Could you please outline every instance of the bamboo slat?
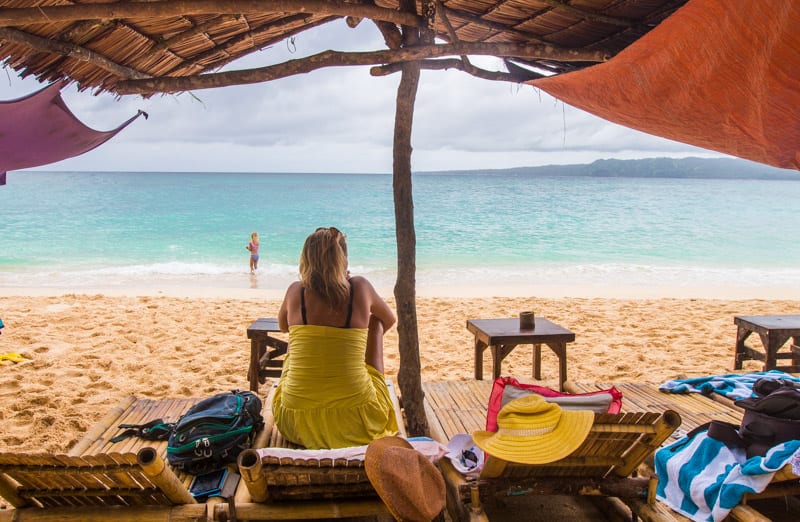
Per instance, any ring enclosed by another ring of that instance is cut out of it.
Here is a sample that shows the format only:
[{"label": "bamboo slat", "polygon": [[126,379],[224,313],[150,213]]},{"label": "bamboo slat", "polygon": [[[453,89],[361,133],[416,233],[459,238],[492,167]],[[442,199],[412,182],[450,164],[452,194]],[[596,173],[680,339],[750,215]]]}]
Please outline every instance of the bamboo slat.
[{"label": "bamboo slat", "polygon": [[[81,508],[91,506],[129,506],[146,504],[141,499],[148,499],[147,505],[170,505],[175,504],[161,495],[159,503],[149,501],[156,486],[147,478],[136,480],[132,478],[140,474],[140,467],[134,454],[76,456],[43,454],[22,454],[11,457],[5,454],[0,456],[0,472],[14,488],[14,495],[5,498],[17,508],[29,506],[43,508]],[[127,474],[128,480],[119,480]]]},{"label": "bamboo slat", "polygon": [[111,409],[96,425],[92,427],[78,443],[70,449],[68,455],[79,455],[83,453],[102,436],[103,433],[112,426],[119,424],[118,420],[128,408],[137,400],[135,396],[129,396],[120,403]]},{"label": "bamboo slat", "polygon": [[[734,406],[730,400],[713,400],[699,394],[675,394],[660,392],[657,384],[651,383],[614,384],[623,394],[623,410],[630,411],[634,410],[643,411],[660,411],[671,409],[677,412],[682,418],[681,429],[676,435],[680,436],[700,425],[716,420],[737,424],[741,422],[742,410]],[[604,383],[597,384],[567,383],[567,387],[571,393],[581,393],[595,391],[609,388],[612,384]]]}]

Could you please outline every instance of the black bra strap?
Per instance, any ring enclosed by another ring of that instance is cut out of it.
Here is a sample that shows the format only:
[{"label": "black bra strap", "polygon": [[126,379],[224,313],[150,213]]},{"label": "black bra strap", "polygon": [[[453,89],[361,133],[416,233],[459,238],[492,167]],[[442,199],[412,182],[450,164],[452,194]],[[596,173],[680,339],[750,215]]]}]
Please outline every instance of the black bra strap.
[{"label": "black bra strap", "polygon": [[306,308],[304,296],[305,292],[305,288],[301,286],[301,311],[303,323],[305,325],[307,324],[306,313]]},{"label": "black bra strap", "polygon": [[[344,328],[349,328],[353,310],[354,296],[353,286],[351,281],[348,281],[350,288],[350,297],[348,309],[348,313]],[[305,298],[304,299],[305,292],[305,288],[301,286],[301,311],[303,323],[305,326],[307,323],[306,311]]]},{"label": "black bra strap", "polygon": [[347,317],[346,322],[344,328],[350,328],[350,323],[352,315],[353,310],[354,294],[352,282],[351,280],[347,280],[350,286],[350,298]]}]

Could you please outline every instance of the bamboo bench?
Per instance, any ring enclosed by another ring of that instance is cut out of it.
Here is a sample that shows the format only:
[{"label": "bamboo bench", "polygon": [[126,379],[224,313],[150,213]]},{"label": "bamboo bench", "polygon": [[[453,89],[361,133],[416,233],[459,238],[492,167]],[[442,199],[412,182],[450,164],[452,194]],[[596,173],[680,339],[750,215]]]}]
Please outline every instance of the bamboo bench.
[{"label": "bamboo bench", "polygon": [[196,520],[206,519],[207,506],[196,502],[188,490],[193,476],[173,471],[166,463],[166,441],[146,441],[132,437],[113,445],[109,440],[121,431],[117,426],[122,423],[142,423],[155,418],[175,420],[199,399],[190,399],[159,401],[128,397],[104,416],[78,443],[65,454],[29,453],[0,453],[0,494],[16,509],[0,510],[0,520],[97,520],[124,519],[148,521],[173,519]]},{"label": "bamboo bench", "polygon": [[[292,519],[308,519],[377,516],[391,516],[369,481],[362,461],[277,459],[273,457],[260,457],[254,448],[243,452],[239,457],[239,470],[242,477],[242,483],[251,501],[245,506],[237,501],[236,508],[238,517],[253,520],[267,520],[276,518],[275,509],[283,506]],[[265,447],[298,449],[298,446],[286,440],[275,426],[271,410],[272,397],[276,389],[273,385],[266,401],[265,412],[266,431],[268,435]],[[401,436],[406,436],[398,398],[393,383],[387,380]],[[302,506],[306,508],[302,511],[291,506]]]},{"label": "bamboo bench", "polygon": [[[387,515],[388,511],[369,484],[360,483],[358,487],[366,490],[360,498],[349,498],[335,481],[310,488],[310,477],[319,483],[325,472],[313,468],[267,463],[261,470],[270,491],[255,501],[249,490],[259,491],[246,483],[245,477],[257,478],[252,469],[243,469],[247,474],[239,483],[232,500],[226,503],[217,497],[199,505],[187,490],[194,476],[171,470],[166,459],[167,441],[150,441],[132,437],[113,444],[110,440],[122,431],[119,424],[141,424],[161,417],[168,422],[175,421],[199,399],[151,400],[130,396],[112,409],[66,454],[0,453],[0,495],[15,508],[0,510],[0,522],[68,520],[93,521],[121,520],[154,521],[183,520],[271,520],[336,518],[362,516]],[[271,396],[262,398],[265,426],[256,436],[253,447],[293,447],[277,430],[271,410]],[[399,425],[403,425],[394,385],[389,384]],[[365,481],[366,476],[362,469],[357,471]],[[310,498],[301,502],[287,499]]]}]

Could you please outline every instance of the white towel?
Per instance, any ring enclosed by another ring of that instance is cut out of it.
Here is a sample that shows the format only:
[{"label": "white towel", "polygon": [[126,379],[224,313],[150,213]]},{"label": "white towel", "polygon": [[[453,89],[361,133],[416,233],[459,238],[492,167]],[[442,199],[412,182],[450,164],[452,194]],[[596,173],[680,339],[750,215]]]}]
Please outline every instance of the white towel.
[{"label": "white towel", "polygon": [[[268,457],[274,457],[280,459],[304,460],[309,461],[330,459],[334,460],[341,459],[352,461],[364,461],[367,445],[357,446],[333,449],[301,449],[279,448],[260,448],[256,450],[261,458]],[[428,437],[414,437],[407,439],[414,449],[421,453],[434,463],[447,453],[447,447],[440,443]]]}]

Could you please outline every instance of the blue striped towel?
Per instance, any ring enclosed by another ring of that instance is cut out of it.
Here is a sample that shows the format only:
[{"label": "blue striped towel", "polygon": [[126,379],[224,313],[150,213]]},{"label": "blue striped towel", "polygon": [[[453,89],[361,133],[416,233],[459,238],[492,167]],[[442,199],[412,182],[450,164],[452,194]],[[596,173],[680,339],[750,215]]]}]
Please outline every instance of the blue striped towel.
[{"label": "blue striped towel", "polygon": [[664,383],[659,387],[659,391],[671,393],[700,393],[706,395],[713,393],[718,393],[733,400],[742,399],[754,396],[752,391],[754,382],[761,378],[782,379],[800,383],[800,379],[787,373],[776,370],[772,370],[764,372],[756,372],[744,374],[735,374],[672,380]]},{"label": "blue striped towel", "polygon": [[655,458],[656,472],[658,476],[657,498],[665,503],[672,509],[698,522],[717,522],[723,520],[734,507],[740,503],[744,493],[763,492],[777,471],[800,456],[800,440],[793,440],[770,449],[764,457],[756,456],[746,460],[742,452],[737,455],[719,441],[708,436],[706,431],[701,431],[691,439],[684,438],[657,451]]}]

